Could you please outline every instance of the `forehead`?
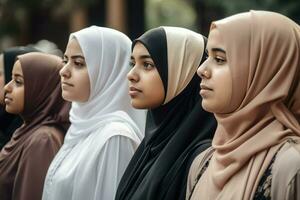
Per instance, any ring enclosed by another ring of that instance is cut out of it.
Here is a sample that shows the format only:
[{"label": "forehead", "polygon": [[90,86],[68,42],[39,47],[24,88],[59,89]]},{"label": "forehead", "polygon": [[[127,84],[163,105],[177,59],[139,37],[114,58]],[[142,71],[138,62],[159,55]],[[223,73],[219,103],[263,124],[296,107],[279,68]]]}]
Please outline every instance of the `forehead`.
[{"label": "forehead", "polygon": [[220,48],[225,49],[225,45],[222,37],[220,31],[216,28],[212,28],[210,32],[208,38],[207,47],[208,49],[215,48]]},{"label": "forehead", "polygon": [[14,74],[18,74],[22,75],[23,74],[22,71],[21,64],[19,60],[17,60],[14,65],[13,68],[12,73]]},{"label": "forehead", "polygon": [[74,36],[72,39],[70,39],[67,45],[66,49],[65,54],[83,54],[83,53],[78,41]]},{"label": "forehead", "polygon": [[133,56],[136,57],[140,56],[141,55],[150,55],[147,49],[142,43],[138,42],[137,42],[134,47],[132,53]]}]

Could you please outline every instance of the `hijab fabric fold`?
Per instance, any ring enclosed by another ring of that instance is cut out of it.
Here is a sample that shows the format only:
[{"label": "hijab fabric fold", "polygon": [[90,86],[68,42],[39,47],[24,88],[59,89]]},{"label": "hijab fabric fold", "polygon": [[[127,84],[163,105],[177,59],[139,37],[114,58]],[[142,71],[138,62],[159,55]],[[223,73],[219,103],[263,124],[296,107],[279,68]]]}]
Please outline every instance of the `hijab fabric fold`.
[{"label": "hijab fabric fold", "polygon": [[[146,114],[144,110],[138,110],[133,108],[130,103],[129,92],[126,76],[130,69],[129,65],[131,41],[126,35],[118,31],[108,28],[92,26],[71,34],[68,40],[76,39],[80,46],[85,60],[90,82],[90,95],[88,100],[82,103],[78,102],[72,102],[72,107],[70,111],[70,117],[71,125],[66,135],[64,143],[62,147],[50,166],[45,183],[43,195],[43,199],[82,199],[83,197],[87,199],[96,199],[105,196],[115,196],[107,193],[114,190],[117,184],[115,181],[119,181],[115,173],[123,173],[118,168],[122,168],[124,164],[122,158],[118,158],[119,152],[119,148],[130,154],[130,147],[116,146],[117,151],[113,149],[107,150],[108,140],[114,136],[124,136],[121,141],[130,140],[132,146],[137,146],[144,136],[144,131]],[[121,164],[108,170],[105,166],[112,162]],[[99,177],[102,172],[115,175],[108,181],[108,177]],[[108,184],[110,189],[104,189],[104,186],[100,188],[101,184]],[[85,170],[84,179],[77,175]],[[72,170],[67,166],[72,162]],[[104,127],[109,123],[109,130]],[[115,127],[111,124],[120,125]],[[106,159],[109,158],[110,162]]]},{"label": "hijab fabric fold", "polygon": [[[70,104],[64,101],[61,96],[61,91],[59,71],[62,67],[62,60],[57,56],[34,52],[18,56],[22,68],[24,83],[24,110],[20,115],[24,122],[22,126],[15,131],[11,139],[3,148],[0,153],[0,187],[1,199],[19,199],[23,198],[32,199],[40,199],[42,191],[44,178],[49,165],[51,161],[61,144],[65,133],[69,126],[68,116]],[[34,189],[35,193],[28,192],[28,189]],[[34,151],[41,152],[34,155],[30,154]],[[33,160],[36,162],[34,165]]]},{"label": "hijab fabric fold", "polygon": [[[19,116],[8,113],[5,110],[5,106],[0,106],[0,130],[3,134],[3,138],[1,138],[0,145],[0,149],[9,141],[11,137],[15,130],[21,126],[23,122],[21,118]],[[3,52],[3,58],[4,70],[5,84],[7,84],[11,79],[11,75],[14,64],[17,58],[17,56],[27,53],[32,52],[38,52],[38,50],[32,47],[13,47],[8,49]]]},{"label": "hijab fabric fold", "polygon": [[[87,67],[91,85],[90,89],[91,93],[88,101],[84,103],[74,102],[73,101],[70,116],[71,126],[66,137],[65,144],[73,145],[81,139],[79,138],[85,138],[89,134],[103,126],[108,121],[114,120],[117,121],[125,121],[135,128],[135,130],[138,134],[139,139],[143,139],[143,132],[145,125],[145,112],[140,110],[133,109],[131,105],[127,87],[126,76],[129,69],[128,58],[130,51],[127,47],[131,45],[131,42],[126,35],[121,35],[120,32],[107,28],[93,26],[83,31],[76,32],[70,35],[70,39],[76,38],[79,43],[85,57]],[[115,111],[122,111],[116,114]],[[93,43],[98,45],[89,45]],[[127,57],[123,55],[128,55]]]},{"label": "hijab fabric fold", "polygon": [[200,196],[203,200],[234,199],[252,199],[256,191],[259,181],[276,153],[289,138],[293,138],[299,142],[300,130],[299,122],[300,104],[299,98],[300,94],[299,88],[300,72],[300,29],[298,25],[286,17],[276,13],[264,11],[252,11],[239,14],[214,22],[212,27],[219,31],[225,46],[227,61],[230,67],[233,81],[233,91],[231,104],[223,114],[215,114],[218,125],[213,141],[214,152],[207,168],[198,183],[197,193],[193,196]]},{"label": "hijab fabric fold", "polygon": [[139,199],[149,200],[158,199],[184,199],[186,179],[187,172],[191,155],[199,148],[202,150],[209,146],[209,141],[203,142],[206,139],[211,138],[215,128],[215,121],[212,115],[206,112],[201,108],[199,92],[200,84],[199,78],[195,72],[205,56],[205,38],[201,35],[187,29],[174,27],[160,27],[151,30],[145,33],[133,42],[133,47],[138,42],[142,43],[148,50],[152,58],[161,78],[166,92],[165,99],[162,105],[154,109],[148,110],[146,125],[145,137],[138,149],[134,155],[122,178],[117,191],[116,200],[123,200],[128,199],[132,200]]}]

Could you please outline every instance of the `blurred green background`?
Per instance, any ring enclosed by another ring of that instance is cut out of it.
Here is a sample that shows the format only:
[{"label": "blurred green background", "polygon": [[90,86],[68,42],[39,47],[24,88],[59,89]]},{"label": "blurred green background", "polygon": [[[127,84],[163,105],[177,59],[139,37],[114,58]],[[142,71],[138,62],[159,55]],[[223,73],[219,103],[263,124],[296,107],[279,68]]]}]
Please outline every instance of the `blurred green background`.
[{"label": "blurred green background", "polygon": [[212,21],[237,13],[253,9],[260,10],[267,10],[279,12],[291,18],[299,24],[300,22],[300,0],[0,0],[0,52],[9,47],[30,44],[44,45],[47,41],[51,41],[53,45],[48,48],[55,48],[55,43],[63,52],[70,33],[91,25],[105,26],[117,29],[125,33],[132,39],[136,38],[148,29],[162,25],[177,26],[186,27],[201,33],[207,36],[209,26]]}]

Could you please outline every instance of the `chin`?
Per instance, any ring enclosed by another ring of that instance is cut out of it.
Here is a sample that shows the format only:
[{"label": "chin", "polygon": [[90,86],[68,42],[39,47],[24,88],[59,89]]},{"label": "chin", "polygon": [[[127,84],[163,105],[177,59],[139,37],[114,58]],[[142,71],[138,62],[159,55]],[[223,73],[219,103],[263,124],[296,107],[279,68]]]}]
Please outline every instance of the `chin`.
[{"label": "chin", "polygon": [[5,106],[5,108],[6,112],[17,115],[17,114],[21,113],[20,112],[14,109],[9,106]]},{"label": "chin", "polygon": [[147,109],[147,107],[146,107],[142,104],[138,102],[134,101],[136,100],[131,100],[131,104],[133,108],[138,109]]},{"label": "chin", "polygon": [[202,100],[202,104],[201,104],[203,109],[208,112],[215,113],[215,109],[210,106],[204,102]]},{"label": "chin", "polygon": [[74,100],[71,98],[67,95],[63,93],[62,94],[62,98],[67,101],[72,102]]}]

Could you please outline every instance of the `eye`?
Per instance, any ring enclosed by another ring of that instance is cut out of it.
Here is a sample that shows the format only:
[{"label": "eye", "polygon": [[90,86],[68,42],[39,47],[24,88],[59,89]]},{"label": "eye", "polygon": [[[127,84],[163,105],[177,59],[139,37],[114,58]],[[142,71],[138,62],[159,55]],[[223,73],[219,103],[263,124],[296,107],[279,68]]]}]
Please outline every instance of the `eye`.
[{"label": "eye", "polygon": [[65,65],[66,65],[68,61],[64,59],[63,61],[62,59],[62,63]]},{"label": "eye", "polygon": [[21,86],[23,83],[21,80],[17,79],[13,79],[15,83],[16,86]]},{"label": "eye", "polygon": [[85,64],[84,64],[80,61],[76,61],[75,59],[74,64],[76,68],[81,68],[85,66]]},{"label": "eye", "polygon": [[215,56],[217,57],[214,57],[215,62],[220,65],[226,63],[226,59],[223,58],[219,56]]},{"label": "eye", "polygon": [[133,68],[135,65],[136,64],[132,61],[130,61],[129,64],[129,66]]},{"label": "eye", "polygon": [[144,62],[143,65],[146,70],[150,70],[154,68],[155,67],[154,64],[148,62]]}]

